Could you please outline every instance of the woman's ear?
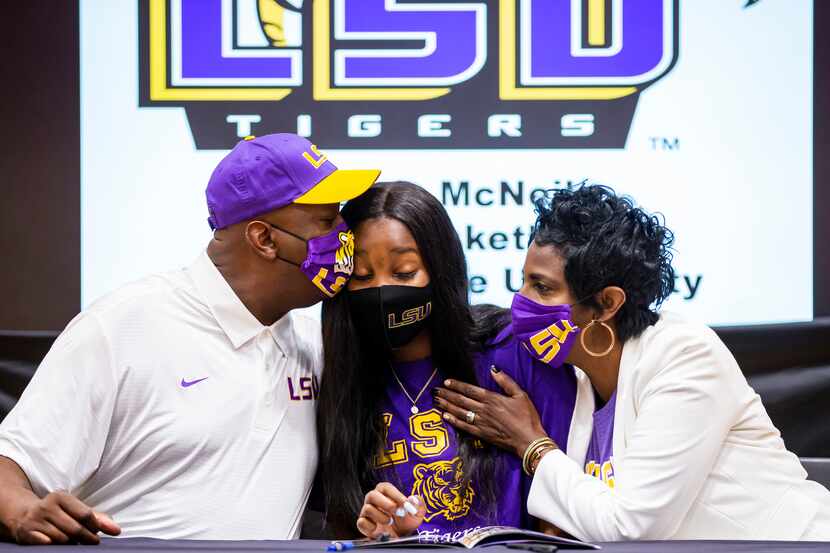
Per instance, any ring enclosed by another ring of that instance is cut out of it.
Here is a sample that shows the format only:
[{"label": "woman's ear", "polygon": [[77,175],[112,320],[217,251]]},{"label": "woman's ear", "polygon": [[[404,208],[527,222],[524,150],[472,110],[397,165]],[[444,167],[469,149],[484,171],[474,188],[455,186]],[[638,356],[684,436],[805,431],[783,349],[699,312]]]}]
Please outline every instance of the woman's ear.
[{"label": "woman's ear", "polygon": [[277,243],[273,240],[270,226],[263,222],[254,220],[249,222],[245,227],[244,232],[245,239],[256,255],[269,260],[276,259],[279,248]]},{"label": "woman's ear", "polygon": [[625,292],[622,288],[615,286],[609,286],[600,291],[596,298],[603,311],[596,319],[604,322],[613,319],[626,300],[626,296]]}]

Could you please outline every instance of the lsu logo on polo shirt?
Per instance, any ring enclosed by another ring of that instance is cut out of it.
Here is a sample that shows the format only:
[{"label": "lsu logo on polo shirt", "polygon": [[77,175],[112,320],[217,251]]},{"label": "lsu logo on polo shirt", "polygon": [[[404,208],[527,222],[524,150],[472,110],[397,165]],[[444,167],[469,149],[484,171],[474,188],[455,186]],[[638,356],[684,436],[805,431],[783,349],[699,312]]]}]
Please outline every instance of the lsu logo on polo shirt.
[{"label": "lsu logo on polo shirt", "polygon": [[309,376],[291,376],[287,377],[287,384],[289,399],[293,401],[301,401],[316,400],[319,395],[319,384],[316,374]]},{"label": "lsu logo on polo shirt", "polygon": [[640,92],[670,71],[677,57],[678,0],[499,0],[458,2],[379,0],[140,0],[140,106],[184,106],[197,148],[229,149],[244,135],[291,131],[306,137],[323,137],[330,148],[623,148]]}]

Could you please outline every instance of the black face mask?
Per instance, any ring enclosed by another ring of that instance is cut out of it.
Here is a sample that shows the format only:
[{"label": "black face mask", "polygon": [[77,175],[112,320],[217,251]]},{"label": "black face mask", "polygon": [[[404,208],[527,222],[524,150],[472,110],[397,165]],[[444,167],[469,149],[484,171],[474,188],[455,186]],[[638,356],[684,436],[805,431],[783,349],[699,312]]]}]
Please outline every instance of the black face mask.
[{"label": "black face mask", "polygon": [[362,339],[375,346],[387,350],[400,348],[414,339],[427,325],[427,320],[432,310],[432,295],[431,284],[424,287],[386,285],[347,292],[352,318]]}]

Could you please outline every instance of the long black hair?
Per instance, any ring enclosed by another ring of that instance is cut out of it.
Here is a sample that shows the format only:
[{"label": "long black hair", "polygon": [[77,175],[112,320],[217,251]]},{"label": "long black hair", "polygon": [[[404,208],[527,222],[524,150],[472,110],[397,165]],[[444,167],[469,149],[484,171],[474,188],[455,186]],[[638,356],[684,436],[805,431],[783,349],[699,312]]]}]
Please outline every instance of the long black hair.
[{"label": "long black hair", "polygon": [[[362,344],[348,308],[348,290],[323,303],[322,318],[324,353],[324,369],[319,396],[317,424],[320,455],[320,476],[325,498],[327,520],[337,533],[353,532],[365,495],[376,483],[373,459],[384,447],[379,405],[390,378],[386,355]],[[444,208],[437,199],[421,187],[408,182],[377,183],[361,196],[347,203],[340,214],[353,230],[363,221],[379,218],[392,218],[404,224],[413,235],[430,278],[433,294],[433,308],[429,319],[431,332],[432,358],[445,377],[476,383],[473,355],[473,324],[468,299],[467,266],[460,241]],[[492,505],[495,463],[490,446],[483,446],[467,434],[459,433],[459,453],[463,461],[465,481],[475,480],[481,505]]]}]

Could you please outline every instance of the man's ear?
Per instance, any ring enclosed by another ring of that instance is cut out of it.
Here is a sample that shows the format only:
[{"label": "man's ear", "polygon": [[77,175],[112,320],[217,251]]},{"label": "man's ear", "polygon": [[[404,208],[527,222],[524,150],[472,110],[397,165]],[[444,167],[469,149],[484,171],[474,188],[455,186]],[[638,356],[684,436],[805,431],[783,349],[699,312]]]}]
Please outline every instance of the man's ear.
[{"label": "man's ear", "polygon": [[603,322],[613,319],[626,300],[626,296],[625,292],[622,288],[615,286],[610,286],[605,288],[597,294],[596,299],[603,310],[596,319]]},{"label": "man's ear", "polygon": [[279,249],[277,242],[273,239],[272,230],[270,226],[263,222],[254,220],[245,225],[244,234],[245,239],[255,254],[265,259],[273,261],[277,256]]}]

